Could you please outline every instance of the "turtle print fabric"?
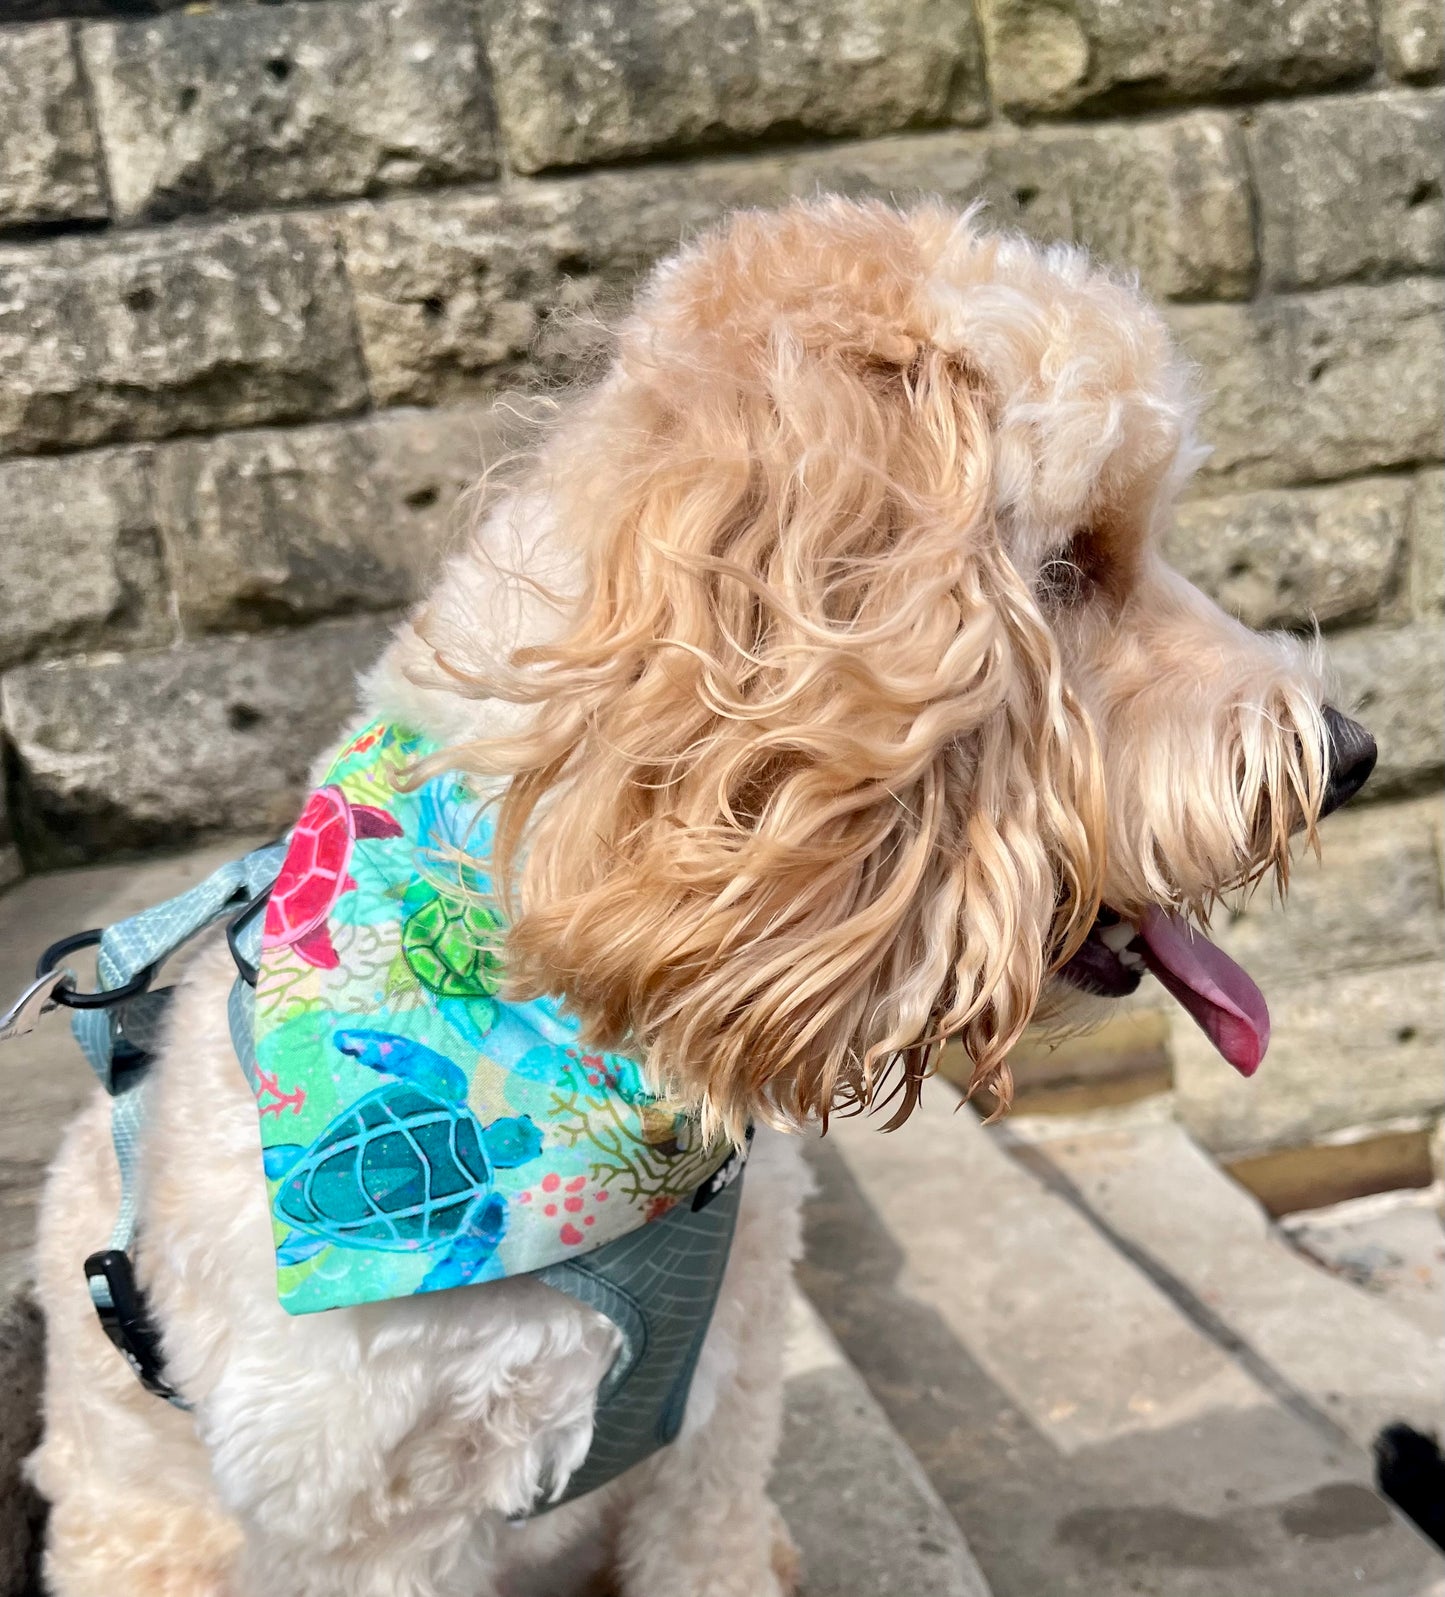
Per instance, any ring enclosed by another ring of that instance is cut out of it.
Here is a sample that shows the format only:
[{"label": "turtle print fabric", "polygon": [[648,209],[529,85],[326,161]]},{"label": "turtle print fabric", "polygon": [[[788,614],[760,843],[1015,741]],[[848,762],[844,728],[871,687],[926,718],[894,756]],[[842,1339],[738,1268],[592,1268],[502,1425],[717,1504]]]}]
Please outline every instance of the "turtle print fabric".
[{"label": "turtle print fabric", "polygon": [[397,786],[401,774],[436,746],[395,726],[377,723],[348,742],[302,811],[267,907],[255,997],[254,1056],[246,1065],[258,1108],[283,1308],[301,1314],[526,1273],[580,1257],[661,1217],[692,1195],[728,1158],[727,1143],[703,1146],[696,1123],[651,1095],[634,1060],[583,1048],[575,1021],[551,998],[516,1003],[501,997],[500,922],[489,902],[490,819],[460,779],[444,774],[409,792]]}]

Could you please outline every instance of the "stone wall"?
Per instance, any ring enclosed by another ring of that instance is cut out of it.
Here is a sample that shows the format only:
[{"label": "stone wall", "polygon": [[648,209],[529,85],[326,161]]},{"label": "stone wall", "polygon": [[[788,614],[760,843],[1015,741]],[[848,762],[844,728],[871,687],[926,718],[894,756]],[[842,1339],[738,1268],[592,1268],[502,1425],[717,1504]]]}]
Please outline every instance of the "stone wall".
[{"label": "stone wall", "polygon": [[0,814],[0,858],[14,871],[286,820],[309,755],[332,727],[352,669],[367,659],[447,535],[458,490],[483,462],[492,396],[526,379],[566,380],[583,356],[548,312],[611,303],[657,254],[725,208],[817,191],[986,197],[1000,218],[1136,268],[1208,375],[1213,456],[1171,539],[1176,561],[1254,625],[1324,628],[1346,702],[1363,708],[1383,747],[1371,804],[1329,825],[1332,872],[1307,882],[1287,936],[1260,910],[1237,924],[1280,1015],[1272,1067],[1247,1097],[1176,1034],[1172,1058],[1185,1111],[1204,1137],[1231,1152],[1351,1134],[1359,1124],[1422,1126],[1441,1100],[1442,543],[1442,28],[1437,0],[1133,0],[624,0],[337,0],[201,5],[162,0],[8,0],[0,33],[0,665],[10,830]]}]

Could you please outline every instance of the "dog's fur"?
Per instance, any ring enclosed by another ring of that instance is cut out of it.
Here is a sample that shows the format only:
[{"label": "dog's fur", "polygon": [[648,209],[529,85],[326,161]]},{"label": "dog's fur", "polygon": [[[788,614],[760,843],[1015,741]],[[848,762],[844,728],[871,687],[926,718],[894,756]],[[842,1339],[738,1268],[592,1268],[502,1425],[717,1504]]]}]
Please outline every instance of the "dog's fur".
[{"label": "dog's fur", "polygon": [[733,1252],[679,1442],[608,1488],[516,1528],[504,1522],[586,1455],[594,1394],[615,1346],[607,1321],[526,1279],[292,1320],[279,1309],[253,1105],[226,1033],[227,950],[201,952],[185,977],[156,1079],[144,1153],[139,1266],[192,1418],[145,1394],[99,1332],[79,1264],[107,1236],[117,1199],[104,1102],[93,1102],[67,1136],[45,1199],[38,1271],[50,1329],[46,1430],[33,1475],[53,1504],[47,1570],[56,1597],[517,1597],[615,1588],[626,1597],[774,1597],[792,1587],[792,1551],[764,1489],[779,1430],[781,1325],[805,1182],[793,1132],[844,1106],[891,1103],[895,1123],[916,1103],[936,1043],[954,1037],[1005,1103],[1009,1049],[1034,1016],[1076,1019],[1080,1006],[1052,973],[1086,934],[1102,901],[1128,918],[1157,902],[1205,914],[1220,891],[1286,865],[1291,830],[1312,836],[1323,784],[1320,671],[1306,648],[1241,628],[1164,564],[1157,542],[1174,494],[1197,462],[1190,381],[1153,309],[1075,251],[989,235],[957,213],[826,200],[738,218],[657,269],[624,325],[607,378],[565,406],[550,437],[365,683],[366,710],[427,731],[495,798],[514,990],[564,996],[595,1042],[640,1053],[658,1085],[730,1133],[760,1122]]}]

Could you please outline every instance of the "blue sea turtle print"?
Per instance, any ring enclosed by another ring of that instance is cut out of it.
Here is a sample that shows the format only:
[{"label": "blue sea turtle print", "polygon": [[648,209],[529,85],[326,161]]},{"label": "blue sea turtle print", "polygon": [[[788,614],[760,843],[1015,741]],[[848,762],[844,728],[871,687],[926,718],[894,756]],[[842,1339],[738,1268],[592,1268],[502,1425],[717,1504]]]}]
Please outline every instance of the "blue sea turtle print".
[{"label": "blue sea turtle print", "polygon": [[332,1037],[337,1049],[388,1080],[334,1118],[308,1148],[282,1143],[265,1149],[265,1173],[281,1182],[272,1212],[293,1229],[277,1248],[278,1264],[294,1266],[330,1245],[407,1253],[446,1248],[416,1289],[422,1293],[468,1284],[495,1252],[506,1231],[507,1200],[493,1189],[493,1171],[521,1166],[542,1153],[542,1136],[529,1116],[503,1117],[484,1127],[467,1104],[467,1080],[459,1066],[418,1042],[381,1031],[342,1029]]},{"label": "blue sea turtle print", "polygon": [[[279,1302],[288,1313],[304,1314],[529,1273],[599,1251],[687,1202],[732,1153],[726,1137],[705,1138],[697,1118],[657,1092],[637,1059],[595,1049],[559,997],[508,994],[501,962],[506,927],[490,875],[496,823],[478,788],[451,768],[419,781],[419,761],[437,760],[444,748],[405,727],[379,721],[358,731],[336,756],[320,784],[355,820],[325,911],[325,934],[297,935],[299,909],[263,926],[253,1013],[254,1059],[248,1066],[265,1154]],[[287,848],[296,881],[315,865],[317,832],[300,827]]]}]

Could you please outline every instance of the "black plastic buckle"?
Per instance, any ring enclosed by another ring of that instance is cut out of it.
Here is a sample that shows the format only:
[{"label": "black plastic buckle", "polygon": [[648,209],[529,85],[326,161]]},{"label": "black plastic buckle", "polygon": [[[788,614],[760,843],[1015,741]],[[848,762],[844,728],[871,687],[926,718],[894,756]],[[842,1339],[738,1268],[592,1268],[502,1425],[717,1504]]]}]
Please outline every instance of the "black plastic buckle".
[{"label": "black plastic buckle", "polygon": [[259,973],[257,965],[246,957],[241,951],[240,938],[256,915],[267,906],[273,888],[268,886],[256,894],[227,924],[226,937],[229,948],[241,979],[248,985],[255,988]]},{"label": "black plastic buckle", "polygon": [[691,1205],[692,1213],[700,1212],[708,1206],[739,1178],[743,1171],[750,1152],[755,1133],[755,1127],[750,1123],[746,1129],[745,1142],[741,1150],[735,1149],[721,1165],[695,1191]]},{"label": "black plastic buckle", "polygon": [[108,1249],[93,1254],[86,1259],[84,1268],[88,1285],[98,1280],[105,1282],[110,1298],[109,1305],[95,1304],[100,1323],[107,1337],[127,1361],[146,1390],[182,1407],[187,1406],[165,1377],[159,1335],[149,1314],[144,1297],[136,1283],[130,1259],[124,1250]]}]

